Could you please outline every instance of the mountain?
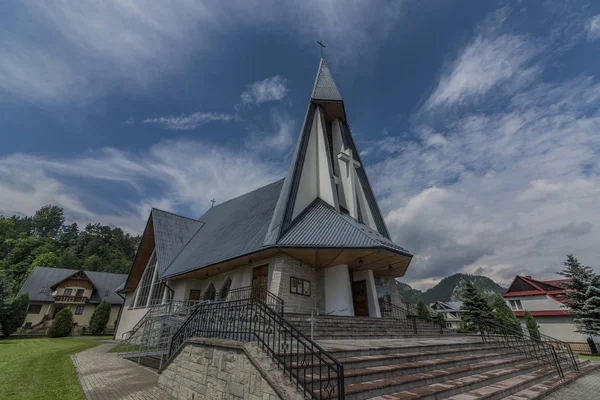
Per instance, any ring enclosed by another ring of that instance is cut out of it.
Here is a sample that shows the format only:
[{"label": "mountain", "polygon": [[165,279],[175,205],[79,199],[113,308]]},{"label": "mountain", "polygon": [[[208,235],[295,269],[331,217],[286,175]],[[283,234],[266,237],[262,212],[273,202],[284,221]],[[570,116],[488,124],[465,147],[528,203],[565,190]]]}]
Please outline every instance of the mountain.
[{"label": "mountain", "polygon": [[462,292],[467,282],[472,282],[480,293],[490,300],[494,299],[495,293],[504,294],[507,290],[496,283],[489,278],[484,276],[462,274],[458,273],[443,279],[436,285],[424,292],[414,289],[405,283],[398,282],[398,287],[405,301],[409,303],[416,302],[420,297],[427,305],[436,301],[460,301]]}]

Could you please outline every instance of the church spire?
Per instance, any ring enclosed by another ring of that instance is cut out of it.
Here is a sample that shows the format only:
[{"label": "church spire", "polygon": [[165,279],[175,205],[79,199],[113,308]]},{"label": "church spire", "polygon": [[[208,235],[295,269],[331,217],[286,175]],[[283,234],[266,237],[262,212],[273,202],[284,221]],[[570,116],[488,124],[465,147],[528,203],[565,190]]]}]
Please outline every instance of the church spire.
[{"label": "church spire", "polygon": [[314,204],[318,200],[327,204],[337,212],[347,215],[374,231],[389,239],[389,234],[372,190],[348,125],[343,101],[324,58],[321,58],[309,105],[291,165],[280,195],[264,244],[274,244],[292,227],[298,216]]}]

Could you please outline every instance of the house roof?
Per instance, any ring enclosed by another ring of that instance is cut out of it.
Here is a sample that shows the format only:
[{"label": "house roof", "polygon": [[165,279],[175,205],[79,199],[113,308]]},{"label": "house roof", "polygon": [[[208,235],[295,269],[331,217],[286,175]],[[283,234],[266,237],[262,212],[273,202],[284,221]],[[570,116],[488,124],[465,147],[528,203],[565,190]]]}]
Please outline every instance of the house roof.
[{"label": "house roof", "polygon": [[535,280],[528,276],[517,275],[504,295],[504,297],[520,297],[524,296],[547,295],[558,301],[563,302],[565,297],[561,297],[566,294],[566,288],[560,285],[565,283],[565,280],[551,280],[547,281]]},{"label": "house roof", "polygon": [[[51,286],[66,279],[80,270],[49,267],[43,267],[35,266],[19,291],[17,295],[28,293],[30,301],[49,302],[53,301]],[[123,304],[123,299],[115,293],[115,289],[126,280],[128,275],[103,272],[83,271],[97,289],[92,295],[90,299],[90,303],[100,303],[105,298],[104,294],[108,292],[107,300],[112,304]],[[46,288],[46,292],[40,293],[42,287]]]},{"label": "house roof", "polygon": [[463,303],[462,301],[449,301],[445,302],[441,301],[437,301],[431,305],[432,309],[435,304],[438,304],[442,306],[444,310],[446,310],[456,312],[463,312],[463,310],[461,310]]}]

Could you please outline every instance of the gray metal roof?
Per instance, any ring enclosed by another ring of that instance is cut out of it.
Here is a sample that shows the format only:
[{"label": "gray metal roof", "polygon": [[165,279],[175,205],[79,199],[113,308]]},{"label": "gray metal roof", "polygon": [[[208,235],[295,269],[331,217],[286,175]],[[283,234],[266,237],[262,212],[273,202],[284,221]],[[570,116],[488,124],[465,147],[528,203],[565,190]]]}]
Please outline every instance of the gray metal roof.
[{"label": "gray metal roof", "polygon": [[341,247],[360,248],[386,248],[396,252],[404,253],[408,255],[408,251],[396,245],[384,236],[362,224],[349,216],[338,212],[328,204],[318,198],[296,219],[293,225],[276,244],[280,246],[295,247],[330,247],[337,248]]},{"label": "gray metal roof", "polygon": [[202,227],[203,222],[178,215],[157,209],[152,209],[152,214],[156,253],[158,262],[159,274],[162,275],[171,263],[189,241],[194,234]]},{"label": "gray metal roof", "polygon": [[342,101],[342,99],[338,89],[334,81],[330,71],[324,59],[321,59],[318,72],[314,86],[311,98],[315,100]]},{"label": "gray metal roof", "polygon": [[[53,302],[51,286],[52,286],[78,272],[80,270],[49,267],[42,267],[36,266],[32,271],[19,291],[17,295],[28,292],[30,301]],[[127,275],[102,272],[84,271],[97,289],[91,296],[90,303],[100,303],[108,292],[107,300],[112,304],[123,304],[123,299],[115,293],[115,289],[127,279]],[[46,288],[45,292],[39,292],[42,287]]]},{"label": "gray metal roof", "polygon": [[172,276],[197,269],[259,250],[263,247],[267,231],[283,184],[283,179],[209,209],[200,219],[204,224],[196,233],[185,247],[164,272],[163,277]]}]

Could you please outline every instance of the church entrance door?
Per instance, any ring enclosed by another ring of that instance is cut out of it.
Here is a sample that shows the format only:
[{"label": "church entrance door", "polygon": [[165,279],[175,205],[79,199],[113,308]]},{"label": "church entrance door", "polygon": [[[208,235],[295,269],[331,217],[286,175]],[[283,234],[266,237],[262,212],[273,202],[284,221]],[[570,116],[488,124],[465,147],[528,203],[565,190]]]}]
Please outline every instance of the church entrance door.
[{"label": "church entrance door", "polygon": [[[268,289],[268,265],[265,265],[253,268],[252,275],[252,288],[259,287],[263,287],[264,289]],[[254,295],[256,296],[260,294],[260,298],[263,300],[266,300],[266,292],[257,290]]]},{"label": "church entrance door", "polygon": [[352,281],[352,290],[353,300],[354,306],[355,316],[369,316],[368,301],[367,288],[367,284],[366,280],[362,280],[358,281]]}]

